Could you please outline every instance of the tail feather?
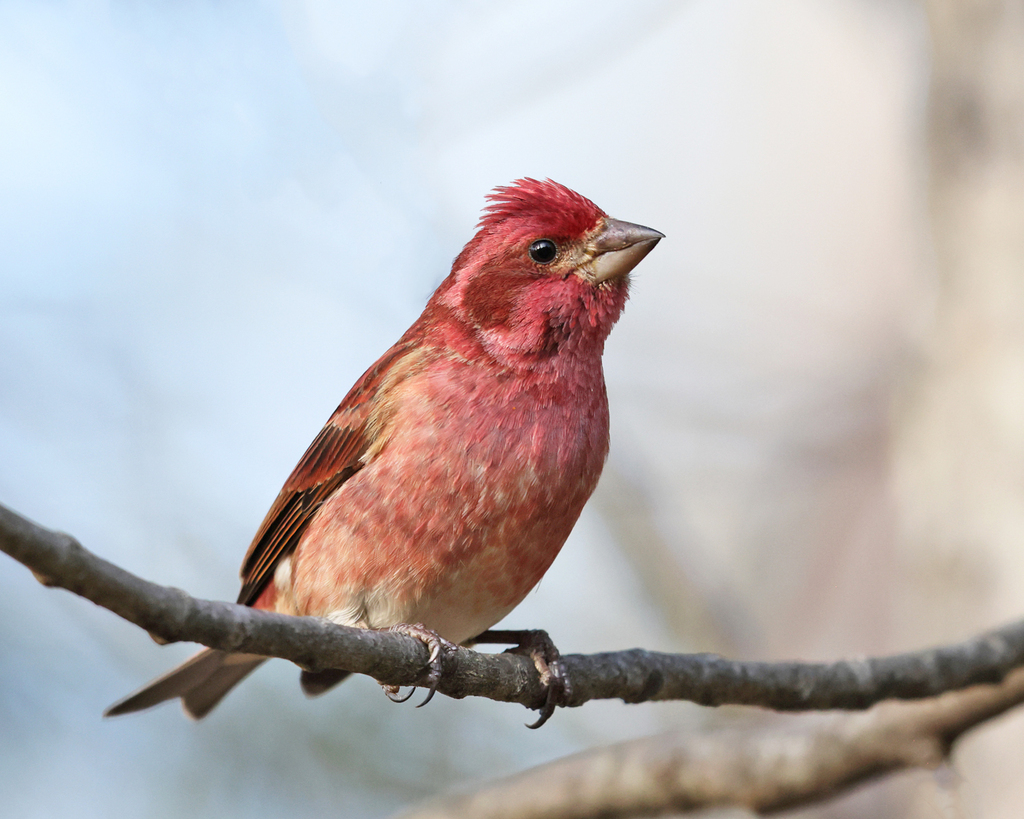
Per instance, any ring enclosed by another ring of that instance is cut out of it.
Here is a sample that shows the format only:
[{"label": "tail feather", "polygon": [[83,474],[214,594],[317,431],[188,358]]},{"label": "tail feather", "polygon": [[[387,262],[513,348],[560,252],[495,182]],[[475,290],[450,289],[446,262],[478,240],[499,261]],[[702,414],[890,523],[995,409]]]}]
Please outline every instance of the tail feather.
[{"label": "tail feather", "polygon": [[347,678],[351,672],[334,669],[326,669],[322,671],[314,672],[303,670],[300,676],[300,684],[303,691],[308,697],[314,697],[322,694]]},{"label": "tail feather", "polygon": [[104,716],[110,717],[143,710],[168,700],[180,697],[184,709],[189,716],[198,720],[205,716],[231,689],[268,658],[260,655],[231,653],[212,649],[206,649],[106,710]]}]

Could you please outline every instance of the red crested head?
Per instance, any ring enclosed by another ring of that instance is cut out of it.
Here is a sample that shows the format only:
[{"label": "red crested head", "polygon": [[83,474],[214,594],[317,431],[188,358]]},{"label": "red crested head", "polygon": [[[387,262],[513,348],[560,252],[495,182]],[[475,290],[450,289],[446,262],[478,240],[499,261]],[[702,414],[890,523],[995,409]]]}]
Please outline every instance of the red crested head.
[{"label": "red crested head", "polygon": [[590,200],[578,193],[549,179],[542,182],[531,178],[523,178],[509,185],[496,187],[487,197],[488,203],[478,225],[478,230],[492,232],[498,230],[507,223],[514,223],[517,228],[531,226],[542,233],[563,237],[581,237],[594,228],[607,214]]},{"label": "red crested head", "polygon": [[440,285],[422,319],[426,325],[450,326],[446,343],[454,344],[459,337],[468,338],[505,366],[539,368],[542,361],[554,362],[565,355],[586,355],[599,364],[605,338],[621,312],[628,294],[628,273],[663,236],[648,228],[613,219],[590,200],[556,182],[525,178],[492,191],[474,237],[456,258],[450,276]]}]

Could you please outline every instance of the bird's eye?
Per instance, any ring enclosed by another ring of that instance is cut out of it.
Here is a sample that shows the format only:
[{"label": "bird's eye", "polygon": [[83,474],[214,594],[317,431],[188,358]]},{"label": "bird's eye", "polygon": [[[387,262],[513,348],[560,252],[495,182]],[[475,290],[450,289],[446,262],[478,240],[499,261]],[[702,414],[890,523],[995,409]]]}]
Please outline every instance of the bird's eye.
[{"label": "bird's eye", "polygon": [[539,239],[531,244],[529,250],[529,254],[532,260],[539,264],[547,264],[554,260],[558,253],[558,247],[554,242],[548,239]]}]

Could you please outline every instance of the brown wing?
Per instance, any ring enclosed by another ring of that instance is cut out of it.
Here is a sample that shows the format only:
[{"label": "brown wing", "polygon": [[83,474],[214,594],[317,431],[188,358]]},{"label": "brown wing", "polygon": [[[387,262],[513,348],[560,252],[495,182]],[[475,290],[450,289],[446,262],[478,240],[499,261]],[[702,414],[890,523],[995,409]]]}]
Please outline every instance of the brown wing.
[{"label": "brown wing", "polygon": [[410,345],[400,342],[375,363],[356,383],[309,447],[289,477],[267,514],[245,556],[241,570],[242,586],[237,603],[252,606],[273,576],[274,570],[281,559],[292,552],[321,504],[340,486],[364,465],[360,459],[373,443],[373,434],[367,427],[380,388],[394,367],[399,367],[399,360],[410,351]]}]

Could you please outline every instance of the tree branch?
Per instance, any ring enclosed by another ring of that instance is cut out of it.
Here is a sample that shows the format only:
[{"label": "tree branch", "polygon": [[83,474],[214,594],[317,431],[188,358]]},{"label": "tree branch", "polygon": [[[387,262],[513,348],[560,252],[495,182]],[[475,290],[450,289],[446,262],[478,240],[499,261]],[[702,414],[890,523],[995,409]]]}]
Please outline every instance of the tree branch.
[{"label": "tree branch", "polygon": [[831,715],[798,729],[780,727],[777,722],[761,728],[671,733],[612,745],[562,759],[483,786],[471,794],[437,797],[400,814],[401,819],[574,819],[629,817],[737,806],[761,815],[825,800],[866,781],[909,767],[936,767],[944,761],[953,743],[966,731],[1024,701],[1024,670],[1017,670],[997,686],[978,686],[916,703],[883,703],[864,713]]},{"label": "tree branch", "polygon": [[[920,699],[982,683],[1000,683],[1011,670],[1024,664],[1024,621],[954,645],[888,657],[821,664],[738,662],[707,654],[691,655],[663,654],[640,649],[591,655],[563,656],[572,685],[571,707],[591,700],[617,698],[630,703],[658,700],[688,700],[705,705],[742,704],[784,710],[863,709],[885,699]],[[348,628],[315,618],[301,618],[258,611],[234,604],[193,598],[182,591],[145,581],[85,550],[73,537],[45,529],[0,505],[0,549],[31,569],[42,583],[73,591],[148,631],[159,642],[192,641],[214,648],[285,658],[307,669],[341,668],[394,685],[416,685],[428,660],[427,648],[416,639],[399,634]],[[545,692],[534,664],[527,658],[510,654],[490,655],[462,648],[443,657],[443,678],[437,690],[451,697],[481,696],[537,709],[544,705]]]}]

